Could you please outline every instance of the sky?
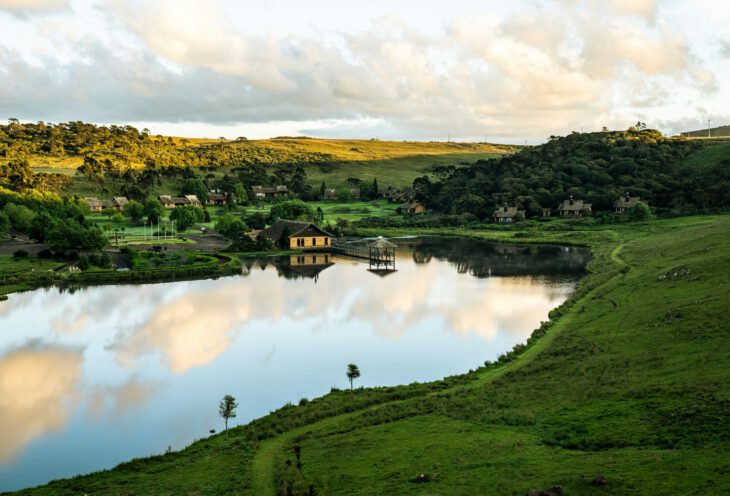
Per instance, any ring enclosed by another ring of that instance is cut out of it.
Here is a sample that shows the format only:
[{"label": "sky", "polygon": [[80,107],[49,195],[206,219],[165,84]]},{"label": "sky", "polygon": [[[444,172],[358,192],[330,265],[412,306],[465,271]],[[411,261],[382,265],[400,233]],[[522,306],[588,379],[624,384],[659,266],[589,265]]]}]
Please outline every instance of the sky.
[{"label": "sky", "polygon": [[101,124],[131,124],[158,134],[198,137],[261,138],[285,135],[343,138],[488,141],[506,143],[540,143],[550,136],[584,130],[625,129],[639,120],[667,134],[725,124],[730,120],[730,4],[725,0],[455,0],[371,0],[367,2],[347,0],[0,0],[0,118],[53,122],[79,120]]}]

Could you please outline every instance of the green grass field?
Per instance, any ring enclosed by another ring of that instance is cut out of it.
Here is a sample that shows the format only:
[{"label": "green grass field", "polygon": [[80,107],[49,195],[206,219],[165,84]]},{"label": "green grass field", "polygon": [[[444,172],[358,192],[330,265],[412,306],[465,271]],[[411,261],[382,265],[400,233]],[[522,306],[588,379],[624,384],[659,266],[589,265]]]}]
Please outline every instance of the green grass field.
[{"label": "green grass field", "polygon": [[[183,451],[127,462],[116,469],[52,483],[20,494],[55,495],[78,494],[177,495],[242,494],[308,494],[311,486],[317,495],[413,494],[428,495],[526,494],[529,489],[560,486],[566,495],[626,495],[727,494],[730,490],[730,351],[727,347],[730,331],[725,314],[730,306],[730,216],[686,218],[572,231],[529,231],[519,240],[582,243],[592,246],[594,259],[574,298],[551,313],[552,323],[543,326],[520,355],[461,376],[426,384],[334,392],[299,406],[286,406],[261,419],[233,429],[227,439],[221,434],[199,441]],[[463,232],[459,234],[509,240],[516,232]],[[607,485],[590,485],[597,474],[604,475]],[[301,468],[296,465],[294,446],[300,446]]]}]

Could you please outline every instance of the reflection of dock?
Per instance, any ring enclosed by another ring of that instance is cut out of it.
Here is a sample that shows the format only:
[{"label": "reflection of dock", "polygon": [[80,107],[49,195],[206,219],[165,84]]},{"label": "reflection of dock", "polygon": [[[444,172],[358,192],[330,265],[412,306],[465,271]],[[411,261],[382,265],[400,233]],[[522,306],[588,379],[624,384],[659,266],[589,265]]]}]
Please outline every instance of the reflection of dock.
[{"label": "reflection of dock", "polygon": [[333,254],[341,257],[362,262],[369,264],[369,271],[377,273],[391,273],[395,271],[395,253],[396,245],[380,237],[376,241],[365,246],[361,246],[343,243],[333,243],[329,251]]}]

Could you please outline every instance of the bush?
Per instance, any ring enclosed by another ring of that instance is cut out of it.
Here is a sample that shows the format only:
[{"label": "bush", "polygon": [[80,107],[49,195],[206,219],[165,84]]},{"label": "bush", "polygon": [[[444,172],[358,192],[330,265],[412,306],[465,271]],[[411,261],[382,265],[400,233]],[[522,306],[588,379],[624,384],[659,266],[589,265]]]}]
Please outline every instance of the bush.
[{"label": "bush", "polygon": [[40,258],[46,259],[50,259],[54,257],[54,253],[49,249],[48,248],[44,248],[39,252],[37,256]]},{"label": "bush", "polygon": [[13,257],[16,258],[24,258],[28,257],[28,252],[25,250],[20,249],[13,252]]},{"label": "bush", "polygon": [[78,268],[82,270],[87,270],[91,267],[91,262],[88,256],[83,255],[81,256],[80,256],[77,264]]}]

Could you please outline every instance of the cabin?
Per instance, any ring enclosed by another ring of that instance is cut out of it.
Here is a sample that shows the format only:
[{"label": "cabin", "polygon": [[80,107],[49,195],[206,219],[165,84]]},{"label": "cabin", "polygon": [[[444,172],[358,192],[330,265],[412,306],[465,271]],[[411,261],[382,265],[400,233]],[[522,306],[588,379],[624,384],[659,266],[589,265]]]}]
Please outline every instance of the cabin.
[{"label": "cabin", "polygon": [[123,211],[128,203],[128,201],[127,197],[122,196],[120,197],[113,197],[111,201],[111,208],[116,211]]},{"label": "cabin", "polygon": [[192,205],[196,207],[201,207],[202,204],[196,195],[187,195],[180,197],[176,197],[169,195],[158,195],[158,201],[162,204],[163,208],[168,209],[173,209],[179,206]]},{"label": "cabin", "polygon": [[324,189],[324,199],[329,200],[337,200],[338,197],[336,189],[332,188],[328,189]]},{"label": "cabin", "polygon": [[258,185],[250,187],[254,197],[259,199],[274,198],[288,196],[289,192],[287,186],[283,185],[279,185],[271,187],[266,187]]},{"label": "cabin", "polygon": [[592,205],[584,202],[583,200],[575,200],[572,196],[567,200],[563,201],[558,208],[559,215],[563,217],[581,217],[585,215],[590,215],[592,211]]},{"label": "cabin", "polygon": [[391,186],[389,186],[383,190],[380,191],[381,197],[387,199],[391,198],[393,194],[397,192],[398,191],[395,187]]},{"label": "cabin", "polygon": [[99,200],[95,197],[87,197],[83,199],[85,203],[88,207],[90,212],[102,212],[105,207],[111,206],[111,202],[108,200]]},{"label": "cabin", "polygon": [[423,204],[413,201],[415,202],[409,202],[402,205],[399,208],[400,213],[405,214],[420,214],[424,213],[427,209]]},{"label": "cabin", "polygon": [[226,204],[227,200],[227,195],[222,193],[214,192],[210,192],[208,198],[206,202],[207,205],[216,206],[221,206]]},{"label": "cabin", "polygon": [[361,190],[358,188],[354,188],[350,189],[350,197],[353,199],[360,199],[361,195]]},{"label": "cabin", "polygon": [[315,249],[325,249],[331,247],[334,236],[312,223],[279,219],[271,226],[259,232],[257,238],[263,237],[292,249],[306,249],[310,250]]},{"label": "cabin", "polygon": [[511,224],[525,218],[525,210],[518,210],[518,207],[514,206],[509,206],[505,204],[504,206],[497,209],[493,212],[493,218],[495,223],[502,224]]},{"label": "cabin", "polygon": [[615,212],[618,214],[624,214],[631,208],[640,202],[641,198],[637,196],[635,197],[631,197],[628,192],[625,195],[614,202]]},{"label": "cabin", "polygon": [[542,210],[542,217],[545,218],[546,218],[550,217],[552,213],[552,209],[551,208],[543,207]]}]

